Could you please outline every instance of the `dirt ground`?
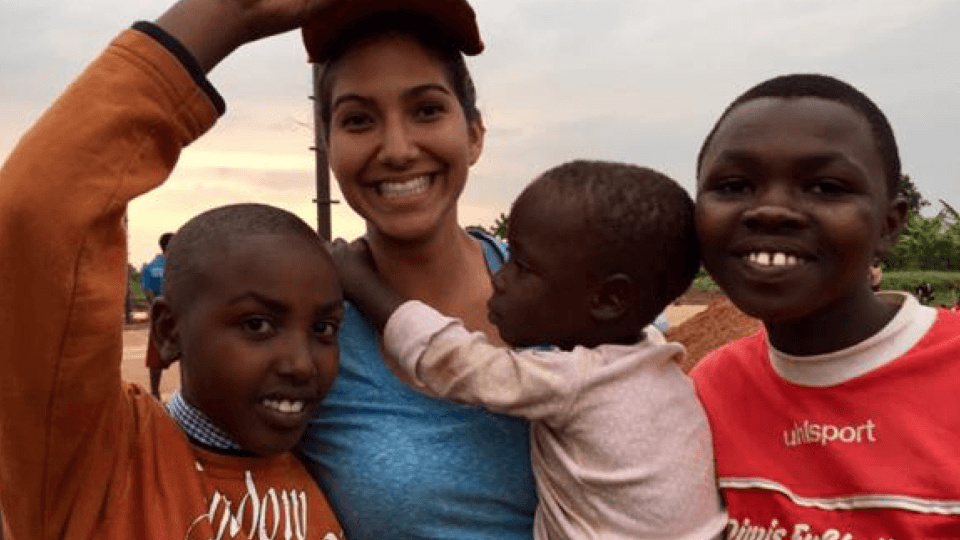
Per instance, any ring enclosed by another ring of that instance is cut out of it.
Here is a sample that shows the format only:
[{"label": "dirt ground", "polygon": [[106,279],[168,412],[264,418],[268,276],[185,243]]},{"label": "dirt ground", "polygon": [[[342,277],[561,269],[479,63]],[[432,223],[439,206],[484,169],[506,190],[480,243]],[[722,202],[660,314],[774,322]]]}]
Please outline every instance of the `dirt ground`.
[{"label": "dirt ground", "polygon": [[671,326],[666,333],[667,339],[685,344],[688,355],[683,365],[684,371],[688,371],[701,359],[711,351],[725,344],[755,332],[763,325],[760,321],[745,314],[738,309],[723,295],[704,293],[695,297],[686,297],[681,302],[692,302],[701,309],[692,316],[688,317],[680,324]]}]

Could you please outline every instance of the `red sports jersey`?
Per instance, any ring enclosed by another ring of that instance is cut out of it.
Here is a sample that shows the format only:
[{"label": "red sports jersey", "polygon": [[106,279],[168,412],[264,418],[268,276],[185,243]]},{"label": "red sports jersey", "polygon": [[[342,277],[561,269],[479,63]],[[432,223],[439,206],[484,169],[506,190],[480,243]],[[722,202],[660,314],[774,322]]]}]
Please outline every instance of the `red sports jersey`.
[{"label": "red sports jersey", "polygon": [[907,353],[869,372],[831,386],[803,386],[784,379],[772,368],[766,337],[762,331],[721,348],[699,364],[692,374],[709,418],[713,434],[720,488],[726,499],[730,516],[727,538],[741,540],[891,540],[960,538],[960,315],[940,309],[933,325]]}]

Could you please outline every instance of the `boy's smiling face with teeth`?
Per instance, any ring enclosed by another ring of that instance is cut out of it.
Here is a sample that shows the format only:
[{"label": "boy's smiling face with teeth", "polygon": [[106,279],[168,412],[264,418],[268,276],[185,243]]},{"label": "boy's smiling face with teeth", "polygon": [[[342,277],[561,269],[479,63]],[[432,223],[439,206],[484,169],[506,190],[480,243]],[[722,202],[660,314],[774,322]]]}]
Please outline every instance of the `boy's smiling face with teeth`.
[{"label": "boy's smiling face with teeth", "polygon": [[313,411],[333,383],[338,364],[337,332],[343,312],[342,295],[333,263],[321,245],[290,234],[259,234],[231,239],[200,263],[198,292],[173,323],[172,337],[181,354],[182,395],[246,450],[261,456],[290,450],[299,440]]},{"label": "boy's smiling face with teeth", "polygon": [[832,311],[841,312],[872,294],[866,276],[872,257],[894,240],[900,224],[888,198],[882,161],[867,120],[847,105],[819,98],[758,98],[738,105],[722,120],[705,151],[698,176],[697,223],[705,266],[724,291],[744,311],[769,323],[793,322]]},{"label": "boy's smiling face with teeth", "polygon": [[787,254],[780,252],[751,252],[747,257],[748,262],[761,266],[772,266],[781,267],[786,266],[793,267],[802,264],[803,260],[791,254]]}]

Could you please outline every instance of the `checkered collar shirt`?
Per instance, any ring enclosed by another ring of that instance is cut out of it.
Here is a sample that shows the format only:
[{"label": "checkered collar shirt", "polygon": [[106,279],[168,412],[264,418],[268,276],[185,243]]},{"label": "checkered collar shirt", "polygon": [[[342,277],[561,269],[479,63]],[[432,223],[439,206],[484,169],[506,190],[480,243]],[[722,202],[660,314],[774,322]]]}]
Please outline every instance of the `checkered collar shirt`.
[{"label": "checkered collar shirt", "polygon": [[175,420],[188,437],[206,446],[220,450],[235,451],[242,451],[241,447],[236,443],[222,430],[216,426],[200,411],[185,401],[178,389],[171,397],[166,405],[167,411]]}]

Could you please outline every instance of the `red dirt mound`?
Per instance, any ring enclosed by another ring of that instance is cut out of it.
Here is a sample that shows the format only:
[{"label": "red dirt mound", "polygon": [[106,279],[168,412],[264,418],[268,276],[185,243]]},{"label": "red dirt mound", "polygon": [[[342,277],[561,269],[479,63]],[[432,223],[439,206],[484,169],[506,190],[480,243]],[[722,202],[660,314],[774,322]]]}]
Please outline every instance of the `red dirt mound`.
[{"label": "red dirt mound", "polygon": [[750,334],[759,329],[762,322],[743,313],[724,297],[712,299],[707,309],[676,326],[667,330],[666,334],[667,340],[681,342],[687,349],[688,355],[681,366],[686,373],[704,356],[713,350],[731,341]]}]

